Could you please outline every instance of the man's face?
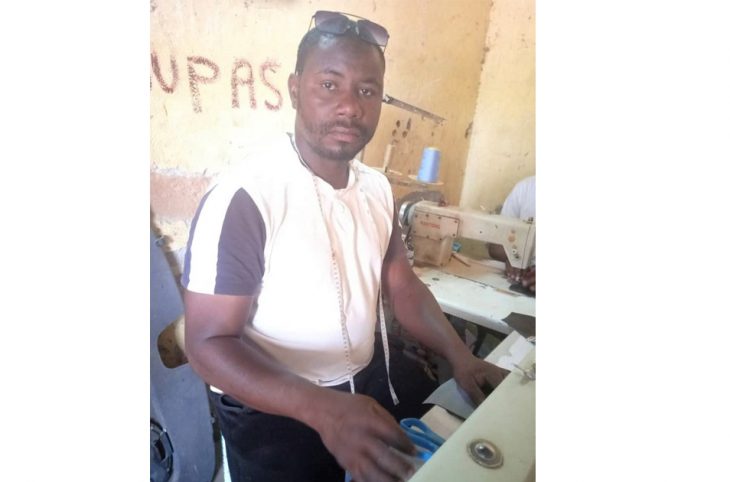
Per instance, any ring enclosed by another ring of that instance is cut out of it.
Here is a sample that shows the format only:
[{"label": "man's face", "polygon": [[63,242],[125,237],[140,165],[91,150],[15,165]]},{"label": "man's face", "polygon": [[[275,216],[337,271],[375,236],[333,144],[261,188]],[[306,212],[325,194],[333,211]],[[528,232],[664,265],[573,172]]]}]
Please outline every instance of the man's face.
[{"label": "man's face", "polygon": [[382,101],[384,64],[375,46],[344,36],[345,37],[324,38],[309,52],[300,74],[290,76],[289,83],[290,96],[297,113],[295,129],[297,141],[304,143],[303,150],[310,151],[324,159],[343,161],[349,161],[371,140],[378,123]]}]

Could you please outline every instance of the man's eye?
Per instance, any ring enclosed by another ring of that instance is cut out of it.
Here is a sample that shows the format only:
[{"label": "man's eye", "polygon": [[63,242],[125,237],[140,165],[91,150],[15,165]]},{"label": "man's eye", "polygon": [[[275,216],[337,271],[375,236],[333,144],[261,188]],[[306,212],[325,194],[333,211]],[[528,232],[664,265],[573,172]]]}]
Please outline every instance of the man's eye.
[{"label": "man's eye", "polygon": [[368,88],[365,88],[361,89],[361,94],[366,97],[369,97],[373,95],[374,94],[373,90],[372,90]]},{"label": "man's eye", "polygon": [[332,90],[334,88],[334,84],[332,82],[328,81],[324,81],[321,85],[326,89],[328,90]]}]

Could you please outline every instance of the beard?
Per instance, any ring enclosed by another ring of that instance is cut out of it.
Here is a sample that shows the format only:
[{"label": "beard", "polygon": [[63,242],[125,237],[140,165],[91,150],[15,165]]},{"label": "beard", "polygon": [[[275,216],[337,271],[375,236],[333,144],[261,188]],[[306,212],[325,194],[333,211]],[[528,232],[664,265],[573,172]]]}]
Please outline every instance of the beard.
[{"label": "beard", "polygon": [[[310,148],[318,155],[324,158],[340,161],[349,161],[355,157],[373,137],[374,131],[370,131],[364,126],[355,121],[335,120],[335,121],[316,124],[304,121],[304,127],[314,141],[310,143]],[[355,142],[351,143],[340,141],[331,141],[327,145],[323,140],[324,137],[337,127],[358,131],[358,138]]]}]

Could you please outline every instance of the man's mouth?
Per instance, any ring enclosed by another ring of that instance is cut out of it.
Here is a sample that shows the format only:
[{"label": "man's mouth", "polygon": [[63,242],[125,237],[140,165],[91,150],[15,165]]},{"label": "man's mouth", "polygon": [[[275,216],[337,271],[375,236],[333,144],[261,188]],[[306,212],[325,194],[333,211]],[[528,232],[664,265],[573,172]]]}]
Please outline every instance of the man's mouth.
[{"label": "man's mouth", "polygon": [[356,126],[349,126],[335,125],[327,131],[328,135],[338,141],[350,143],[355,142],[359,140],[363,137],[363,133],[361,129]]}]

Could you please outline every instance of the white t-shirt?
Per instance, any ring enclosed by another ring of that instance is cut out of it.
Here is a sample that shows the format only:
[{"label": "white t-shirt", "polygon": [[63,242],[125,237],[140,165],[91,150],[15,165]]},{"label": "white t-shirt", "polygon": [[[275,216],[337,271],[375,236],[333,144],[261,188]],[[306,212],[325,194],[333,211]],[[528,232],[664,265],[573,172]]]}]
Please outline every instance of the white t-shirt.
[{"label": "white t-shirt", "polygon": [[536,219],[536,180],[535,176],[531,176],[520,181],[515,185],[503,204],[500,215],[503,215],[524,220],[528,220],[529,218]]},{"label": "white t-shirt", "polygon": [[382,265],[392,232],[394,202],[390,185],[384,175],[356,160],[350,161],[348,183],[344,189],[335,189],[320,177],[314,177],[300,161],[287,135],[242,160],[231,173],[205,196],[193,222],[182,282],[189,291],[213,294],[256,295],[260,286],[255,313],[245,328],[246,334],[291,371],[317,384],[325,386],[337,385],[349,380],[341,323],[339,296],[332,265],[332,249],[339,269],[343,306],[351,347],[351,367],[355,374],[372,360]]}]

